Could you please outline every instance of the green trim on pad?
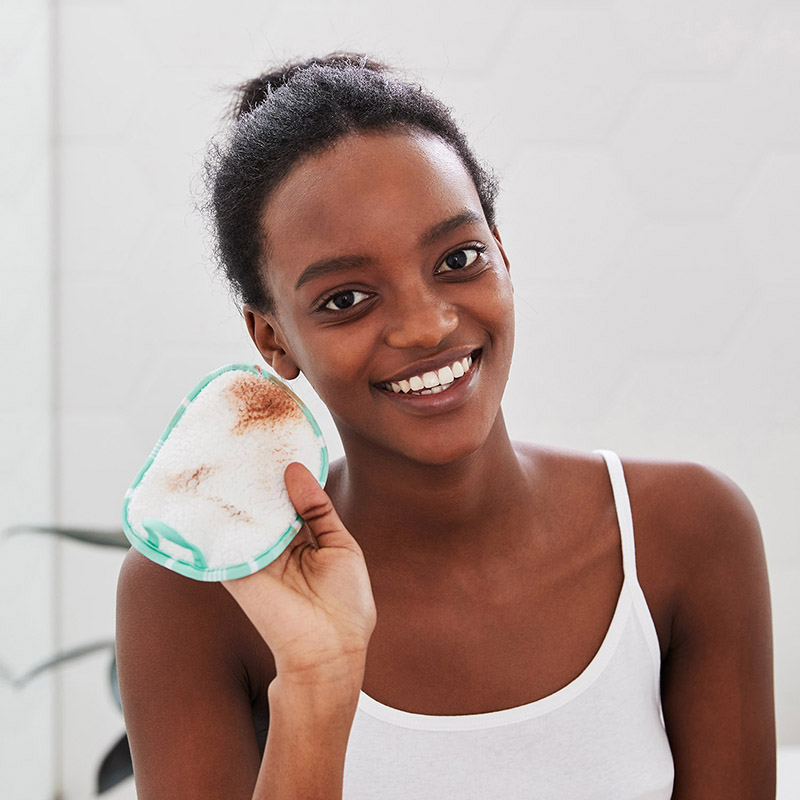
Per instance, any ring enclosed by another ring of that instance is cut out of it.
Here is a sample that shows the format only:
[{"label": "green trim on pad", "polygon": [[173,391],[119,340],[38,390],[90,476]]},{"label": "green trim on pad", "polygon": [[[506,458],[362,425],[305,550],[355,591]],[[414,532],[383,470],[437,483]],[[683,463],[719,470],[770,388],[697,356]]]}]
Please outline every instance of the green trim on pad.
[{"label": "green trim on pad", "polygon": [[[320,427],[310,411],[302,401],[283,381],[257,365],[234,363],[219,368],[202,379],[183,400],[173,416],[125,495],[122,507],[122,522],[125,535],[133,547],[153,561],[177,573],[196,580],[212,582],[241,578],[260,570],[276,559],[285,549],[304,523],[299,514],[277,541],[264,552],[244,563],[212,569],[207,567],[205,558],[199,548],[184,538],[180,533],[163,521],[149,518],[142,521],[143,532],[135,531],[128,518],[128,510],[131,497],[155,459],[162,446],[191,403],[212,380],[229,371],[246,371],[270,380],[293,398],[310,424],[317,438],[321,456],[320,473],[316,480],[324,487],[329,471],[329,456]],[[188,550],[186,560],[173,557],[159,548],[160,539],[166,539]]]}]

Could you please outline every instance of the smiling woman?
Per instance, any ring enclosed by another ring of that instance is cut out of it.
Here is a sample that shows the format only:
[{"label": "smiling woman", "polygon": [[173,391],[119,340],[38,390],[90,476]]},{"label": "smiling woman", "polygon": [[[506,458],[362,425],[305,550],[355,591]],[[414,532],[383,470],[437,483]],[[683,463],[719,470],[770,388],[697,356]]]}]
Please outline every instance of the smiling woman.
[{"label": "smiling woman", "polygon": [[220,261],[242,306],[248,332],[266,362],[287,381],[303,373],[331,412],[346,454],[332,465],[324,491],[301,465],[289,464],[284,477],[291,500],[306,524],[292,547],[259,573],[220,585],[196,584],[130,553],[121,575],[118,606],[118,671],[140,798],[561,798],[765,798],[774,796],[774,743],[769,595],[759,525],[745,496],[727,477],[698,464],[619,459],[612,451],[580,452],[510,441],[501,406],[515,344],[512,271],[494,216],[495,182],[475,158],[446,108],[426,92],[364,56],[340,54],[288,66],[243,85],[230,132],[212,150],[208,174]]},{"label": "smiling woman", "polygon": [[[293,380],[302,370],[336,420],[345,448],[375,446],[375,456],[384,466],[404,455],[430,463],[450,463],[477,450],[496,421],[513,349],[514,318],[509,266],[497,231],[488,225],[474,182],[455,151],[439,138],[423,131],[354,132],[300,162],[266,201],[260,222],[270,249],[261,270],[275,304],[274,314],[245,303],[245,317],[256,345],[282,377]],[[437,373],[474,353],[482,353],[468,377],[444,392]],[[408,380],[408,392],[387,392],[381,384]]]}]

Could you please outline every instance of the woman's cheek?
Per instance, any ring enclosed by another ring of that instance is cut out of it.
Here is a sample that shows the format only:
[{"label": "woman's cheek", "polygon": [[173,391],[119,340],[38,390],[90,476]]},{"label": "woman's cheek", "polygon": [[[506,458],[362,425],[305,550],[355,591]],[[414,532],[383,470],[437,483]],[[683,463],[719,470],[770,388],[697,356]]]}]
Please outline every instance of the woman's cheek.
[{"label": "woman's cheek", "polygon": [[[511,325],[513,331],[514,316],[513,285],[506,269],[502,268],[493,271],[493,280],[491,285],[482,287],[481,297],[483,298],[484,314],[488,311],[492,321],[498,324]],[[486,301],[491,297],[491,302],[487,308]]]},{"label": "woman's cheek", "polygon": [[364,376],[365,359],[361,354],[363,350],[363,342],[357,341],[352,337],[339,337],[325,337],[325,341],[320,341],[315,348],[312,344],[308,352],[306,377],[322,400],[326,401],[347,392],[351,392],[359,380],[368,381]]}]

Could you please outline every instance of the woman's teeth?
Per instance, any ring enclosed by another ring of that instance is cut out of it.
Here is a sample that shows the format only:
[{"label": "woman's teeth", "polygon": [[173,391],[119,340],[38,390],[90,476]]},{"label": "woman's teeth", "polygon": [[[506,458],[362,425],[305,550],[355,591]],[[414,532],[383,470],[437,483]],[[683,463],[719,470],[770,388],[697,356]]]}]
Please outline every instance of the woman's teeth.
[{"label": "woman's teeth", "polygon": [[451,365],[441,368],[437,371],[432,371],[397,382],[379,384],[380,386],[395,393],[408,393],[425,395],[438,393],[447,389],[458,379],[462,377],[470,368],[473,362],[472,356],[470,355],[455,362]]}]

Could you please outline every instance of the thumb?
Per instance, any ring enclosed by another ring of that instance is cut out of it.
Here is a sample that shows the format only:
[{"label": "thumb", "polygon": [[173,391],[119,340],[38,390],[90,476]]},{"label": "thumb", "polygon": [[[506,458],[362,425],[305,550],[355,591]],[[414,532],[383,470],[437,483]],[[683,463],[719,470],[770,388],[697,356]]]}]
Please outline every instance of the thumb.
[{"label": "thumb", "polygon": [[299,462],[291,462],[284,471],[284,480],[291,502],[320,547],[344,547],[351,548],[357,544],[352,536],[343,525],[330,499],[309,470]]}]

